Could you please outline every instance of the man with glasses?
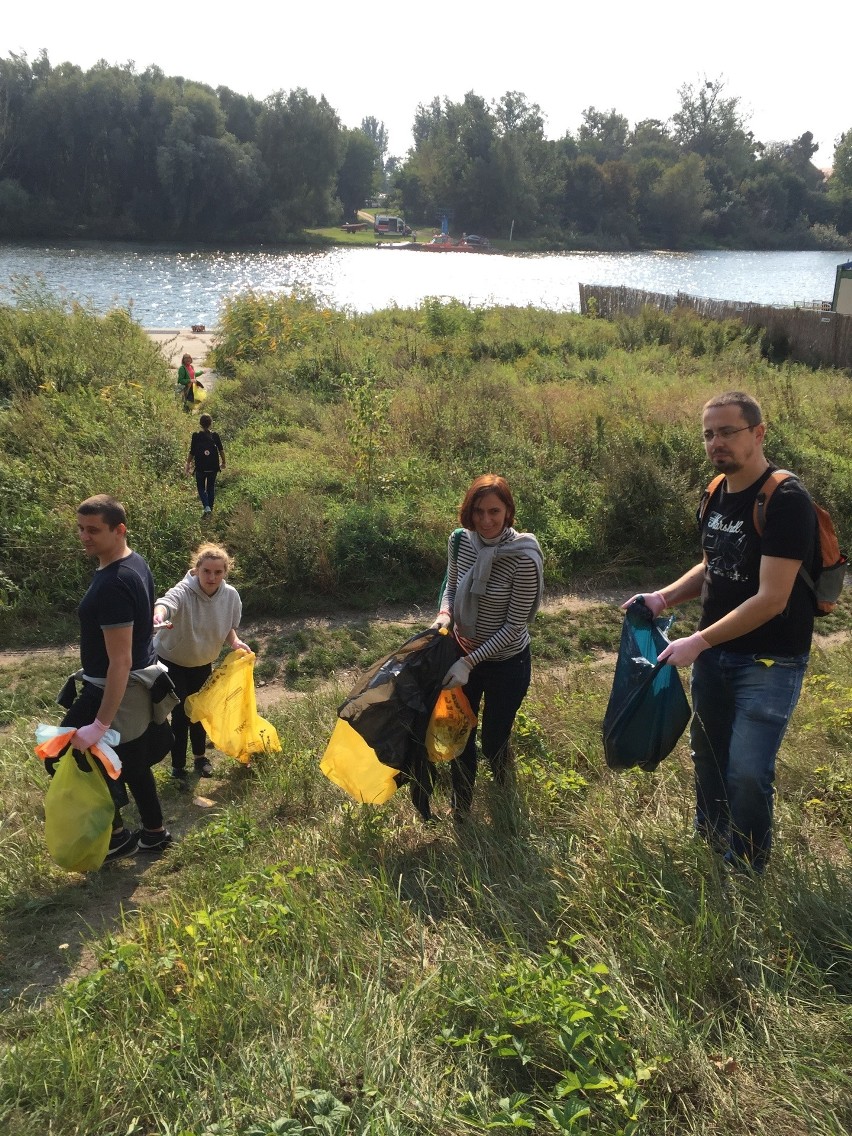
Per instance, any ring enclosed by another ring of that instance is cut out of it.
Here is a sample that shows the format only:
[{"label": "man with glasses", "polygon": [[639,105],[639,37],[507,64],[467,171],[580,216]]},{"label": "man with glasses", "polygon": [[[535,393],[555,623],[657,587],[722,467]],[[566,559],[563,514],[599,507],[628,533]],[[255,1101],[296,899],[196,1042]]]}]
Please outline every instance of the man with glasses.
[{"label": "man with glasses", "polygon": [[812,637],[815,606],[812,594],[798,573],[803,561],[810,571],[816,552],[816,518],[809,494],[795,477],[784,480],[775,490],[766,509],[764,532],[759,534],[754,523],[755,500],[774,467],[762,452],[766,429],[758,402],[743,392],[727,392],[708,401],[703,408],[703,437],[707,456],[722,481],[699,514],[703,560],[662,590],[641,595],[655,617],[668,607],[701,596],[702,609],[698,632],[672,642],[658,657],[674,666],[692,666],[693,715],[690,738],[695,771],[697,831],[732,864],[761,874],[770,854],[776,757],[800,693]]}]

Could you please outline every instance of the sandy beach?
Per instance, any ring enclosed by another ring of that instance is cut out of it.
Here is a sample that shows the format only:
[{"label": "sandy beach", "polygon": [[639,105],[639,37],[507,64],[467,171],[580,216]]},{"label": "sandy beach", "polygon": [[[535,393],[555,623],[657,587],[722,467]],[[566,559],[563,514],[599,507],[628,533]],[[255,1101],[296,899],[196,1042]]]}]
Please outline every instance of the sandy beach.
[{"label": "sandy beach", "polygon": [[196,368],[203,368],[208,353],[214,341],[214,336],[211,332],[195,333],[190,329],[144,329],[146,333],[159,347],[174,368],[179,367],[183,354],[190,353]]}]

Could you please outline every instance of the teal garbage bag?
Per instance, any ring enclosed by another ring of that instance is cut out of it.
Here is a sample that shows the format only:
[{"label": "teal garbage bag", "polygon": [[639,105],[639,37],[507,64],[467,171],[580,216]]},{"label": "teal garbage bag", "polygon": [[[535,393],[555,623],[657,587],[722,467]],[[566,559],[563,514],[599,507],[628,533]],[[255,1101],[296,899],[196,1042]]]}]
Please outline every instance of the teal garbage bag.
[{"label": "teal garbage bag", "polygon": [[689,723],[691,712],[677,668],[658,661],[658,656],[668,644],[667,634],[673,619],[655,619],[643,601],[637,600],[626,610],[612,689],[603,724],[605,758],[609,768],[620,769],[636,767],[649,772],[654,770],[672,751]]}]

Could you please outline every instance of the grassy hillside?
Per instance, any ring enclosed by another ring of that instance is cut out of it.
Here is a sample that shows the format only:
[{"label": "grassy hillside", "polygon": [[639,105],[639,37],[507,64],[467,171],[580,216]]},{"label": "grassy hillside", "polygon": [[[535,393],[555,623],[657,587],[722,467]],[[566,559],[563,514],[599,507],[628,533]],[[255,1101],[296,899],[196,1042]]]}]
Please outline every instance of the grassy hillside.
[{"label": "grassy hillside", "polygon": [[[653,315],[618,325],[529,310],[470,311],[452,303],[356,318],[320,310],[308,299],[243,297],[226,311],[215,366],[224,374],[210,405],[230,458],[213,527],[236,551],[263,671],[291,688],[270,710],[284,749],[245,770],[221,757],[205,800],[181,793],[158,769],[167,820],[183,840],[159,861],[127,860],[86,878],[60,872],[45,852],[40,811],[46,779],[31,751],[33,723],[58,717],[52,700],[74,657],[49,650],[0,659],[0,990],[0,1132],[17,1136],[271,1136],[274,1132],[434,1136],[517,1129],[545,1133],[836,1136],[852,1130],[849,1053],[852,1042],[852,773],[849,602],[822,624],[805,689],[780,759],[777,853],[765,881],[729,881],[690,831],[691,776],[684,742],[654,775],[606,771],[600,734],[621,620],[612,603],[550,604],[534,626],[534,683],[516,726],[517,800],[498,799],[484,774],[470,825],[457,832],[446,814],[446,769],[438,790],[438,826],[420,826],[403,791],[379,810],[351,804],[317,770],[349,673],[409,634],[406,626],[361,617],[276,630],[275,615],[403,599],[430,615],[455,506],[470,476],[489,468],[505,473],[518,491],[521,521],[543,540],[551,595],[584,579],[622,595],[696,557],[692,510],[706,476],[696,414],[709,392],[742,386],[761,397],[770,420],[771,456],[802,471],[849,533],[848,377],[768,365],[741,329]],[[178,476],[190,426],[173,397],[172,380],[131,323],[39,308],[0,320],[5,460],[0,466],[6,632],[31,641],[70,626],[89,568],[74,550],[73,503],[104,488],[128,501],[133,539],[165,585],[176,579],[202,528],[193,488]],[[66,319],[79,319],[76,377],[55,382]],[[37,344],[51,362],[27,384],[8,365]],[[694,628],[695,605],[679,613],[683,632]],[[95,365],[120,349],[122,361],[102,373]]]}]

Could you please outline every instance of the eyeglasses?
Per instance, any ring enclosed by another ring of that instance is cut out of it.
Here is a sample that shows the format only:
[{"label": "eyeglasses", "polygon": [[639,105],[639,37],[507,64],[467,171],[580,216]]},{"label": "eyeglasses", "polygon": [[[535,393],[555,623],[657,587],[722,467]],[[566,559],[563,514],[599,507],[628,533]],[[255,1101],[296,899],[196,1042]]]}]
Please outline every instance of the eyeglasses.
[{"label": "eyeglasses", "polygon": [[753,429],[754,427],[750,425],[737,428],[730,426],[724,426],[714,431],[710,429],[704,430],[702,435],[705,442],[711,442],[715,436],[723,440],[727,440],[740,432]]}]

